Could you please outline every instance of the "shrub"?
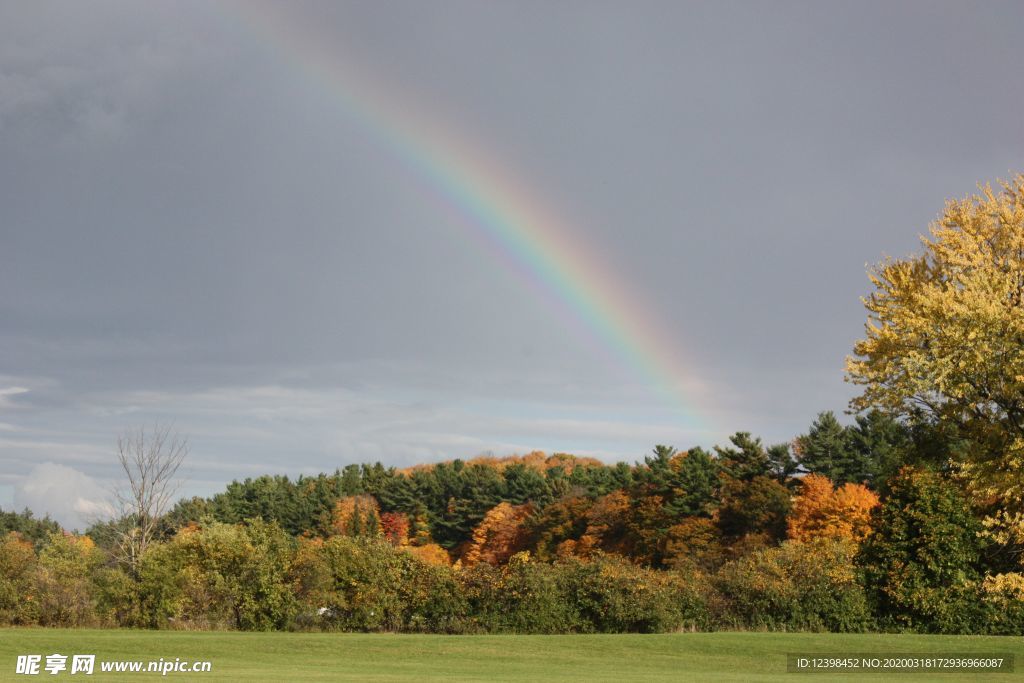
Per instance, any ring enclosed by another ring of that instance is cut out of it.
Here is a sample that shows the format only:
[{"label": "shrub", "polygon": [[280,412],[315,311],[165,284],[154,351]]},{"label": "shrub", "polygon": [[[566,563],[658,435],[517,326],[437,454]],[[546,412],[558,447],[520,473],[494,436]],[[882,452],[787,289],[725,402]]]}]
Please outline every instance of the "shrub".
[{"label": "shrub", "polygon": [[986,626],[977,584],[981,578],[977,568],[980,556],[978,532],[980,527],[963,497],[953,484],[939,474],[905,467],[887,483],[888,495],[873,521],[874,532],[868,537],[859,556],[869,597],[885,625],[927,632],[958,633],[984,632]]},{"label": "shrub", "polygon": [[1016,573],[987,576],[981,586],[982,600],[988,609],[986,622],[987,632],[993,635],[1024,635],[1024,575]]},{"label": "shrub", "polygon": [[292,571],[295,589],[305,615],[299,626],[323,628],[330,630],[455,632],[464,629],[466,605],[450,567],[438,564],[429,564],[379,538],[338,536],[325,540],[306,541],[300,548]]},{"label": "shrub", "polygon": [[34,581],[37,569],[38,559],[31,542],[22,538],[18,532],[10,532],[0,537],[0,624],[9,625],[25,625],[35,623],[38,617],[38,596]]},{"label": "shrub", "polygon": [[90,538],[53,533],[49,538],[49,542],[39,555],[32,592],[37,604],[38,624],[45,626],[74,627],[95,625],[98,619],[96,613],[96,592],[92,578],[102,562],[102,557]]},{"label": "shrub", "polygon": [[572,601],[579,616],[580,631],[618,633],[624,632],[647,633],[668,632],[686,628],[706,628],[710,622],[706,601],[694,583],[682,574],[639,567],[617,556],[600,555],[590,562],[571,560],[556,566],[567,598]]},{"label": "shrub", "polygon": [[231,525],[216,523],[203,527],[191,527],[181,530],[170,542],[153,545],[141,560],[139,589],[144,621],[153,627],[172,626],[179,628],[233,628],[247,630],[265,630],[285,628],[294,614],[294,599],[287,575],[293,555],[293,540],[276,525],[254,520],[248,525]]},{"label": "shrub", "polygon": [[532,560],[528,553],[518,553],[505,567],[498,568],[486,563],[481,563],[458,574],[458,579],[468,603],[472,617],[467,624],[468,631],[500,633],[569,633],[580,631],[580,618],[575,606],[567,594],[557,566]]},{"label": "shrub", "polygon": [[856,546],[849,541],[822,539],[809,542],[787,541],[778,547],[761,550],[725,565],[714,578],[715,586],[727,601],[726,623],[743,628],[850,632],[866,630],[871,624],[866,598],[857,580],[853,559]]},{"label": "shrub", "polygon": [[406,606],[403,630],[418,632],[443,633],[460,633],[466,629],[468,604],[461,591],[454,572],[449,566],[421,561],[407,554],[403,561],[407,571],[406,580],[402,587],[402,598]]},{"label": "shrub", "polygon": [[105,566],[98,569],[93,576],[96,592],[96,612],[101,625],[113,627],[119,626],[142,627],[147,626],[142,609],[139,582],[120,567]]}]

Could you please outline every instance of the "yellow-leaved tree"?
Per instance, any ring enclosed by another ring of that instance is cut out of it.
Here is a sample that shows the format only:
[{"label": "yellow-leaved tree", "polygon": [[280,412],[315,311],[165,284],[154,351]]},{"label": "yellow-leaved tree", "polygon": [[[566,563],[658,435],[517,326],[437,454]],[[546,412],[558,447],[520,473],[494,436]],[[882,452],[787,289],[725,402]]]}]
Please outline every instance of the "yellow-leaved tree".
[{"label": "yellow-leaved tree", "polygon": [[977,503],[993,511],[985,521],[990,536],[1003,543],[1024,548],[1024,174],[996,187],[980,186],[980,193],[950,202],[922,240],[923,252],[907,259],[888,259],[869,272],[875,291],[863,301],[869,312],[865,338],[854,346],[854,356],[847,359],[847,378],[865,389],[851,404],[856,409],[879,407],[898,414],[923,416],[951,429],[962,442],[957,465]]}]

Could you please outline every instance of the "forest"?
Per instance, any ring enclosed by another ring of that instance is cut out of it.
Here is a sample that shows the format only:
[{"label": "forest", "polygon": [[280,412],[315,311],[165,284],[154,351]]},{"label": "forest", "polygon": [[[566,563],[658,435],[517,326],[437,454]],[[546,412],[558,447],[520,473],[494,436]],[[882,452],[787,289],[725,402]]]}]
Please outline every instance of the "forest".
[{"label": "forest", "polygon": [[562,453],[473,458],[398,469],[377,464],[351,465],[314,477],[267,476],[233,482],[215,496],[180,500],[157,520],[127,515],[72,534],[29,512],[0,512],[0,625],[115,626],[166,629],[317,630],[459,633],[577,633],[712,630],[905,631],[960,634],[1024,635],[1024,175],[1012,182],[948,204],[915,258],[885,261],[872,270],[866,333],[846,362],[847,379],[864,390],[852,403],[853,421],[844,426],[832,411],[821,412],[791,443],[769,444],[742,430],[710,450],[657,445],[641,462],[613,464]]}]

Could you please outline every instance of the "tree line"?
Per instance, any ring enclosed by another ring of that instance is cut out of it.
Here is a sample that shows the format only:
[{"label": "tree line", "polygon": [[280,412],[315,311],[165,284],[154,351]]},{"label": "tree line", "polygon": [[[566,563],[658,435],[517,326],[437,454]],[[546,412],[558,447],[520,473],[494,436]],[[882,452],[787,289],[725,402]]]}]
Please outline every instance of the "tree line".
[{"label": "tree line", "polygon": [[1020,633],[1024,624],[1024,599],[1003,579],[1016,562],[1006,548],[979,535],[983,520],[956,482],[943,437],[873,412],[845,427],[828,411],[790,444],[769,446],[744,431],[710,451],[658,446],[639,463],[610,465],[565,454],[478,458],[399,470],[378,464],[354,466],[314,477],[266,476],[233,483],[213,497],[181,500],[165,517],[137,564],[127,561],[121,549],[123,517],[72,536],[27,513],[0,515],[5,538],[0,547],[0,623],[178,628],[373,630],[456,633],[661,631],[732,628],[847,631],[901,629],[955,633]]}]

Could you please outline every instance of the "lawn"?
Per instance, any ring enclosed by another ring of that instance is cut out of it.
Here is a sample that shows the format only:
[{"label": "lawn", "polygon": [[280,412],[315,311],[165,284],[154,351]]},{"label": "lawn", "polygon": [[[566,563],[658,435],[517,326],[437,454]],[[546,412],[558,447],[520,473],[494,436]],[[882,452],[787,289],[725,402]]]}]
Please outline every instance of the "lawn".
[{"label": "lawn", "polygon": [[[183,681],[413,681],[423,683],[434,681],[704,681],[883,680],[902,677],[912,681],[1024,681],[1024,639],[956,636],[733,633],[646,635],[527,636],[466,636],[204,632],[156,632],[117,630],[0,629],[0,680],[71,679],[124,681],[157,679],[161,674],[100,673],[100,662],[120,660],[211,660],[212,673],[168,673],[167,679]],[[850,653],[863,654],[928,653],[936,655],[1003,653],[1016,656],[1019,673],[811,674],[786,673],[786,653]],[[32,654],[47,655],[96,654],[96,673],[88,677],[63,671],[57,675],[21,676],[15,674],[17,655]]]}]

